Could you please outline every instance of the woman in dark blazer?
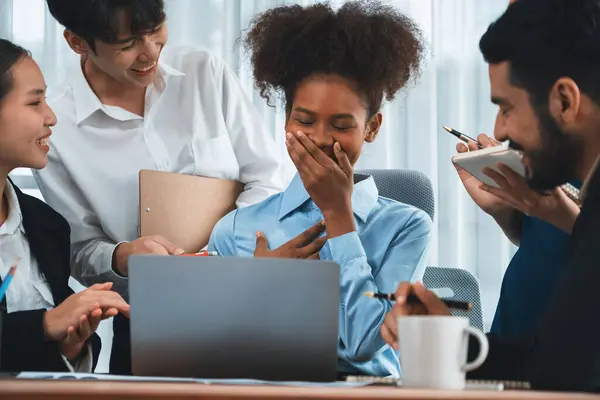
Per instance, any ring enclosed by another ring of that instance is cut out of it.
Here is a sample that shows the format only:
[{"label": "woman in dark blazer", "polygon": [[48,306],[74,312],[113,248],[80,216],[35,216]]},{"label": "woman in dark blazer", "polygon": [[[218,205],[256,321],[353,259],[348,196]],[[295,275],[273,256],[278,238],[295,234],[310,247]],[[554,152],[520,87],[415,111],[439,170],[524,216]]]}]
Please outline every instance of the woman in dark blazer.
[{"label": "woman in dark blazer", "polygon": [[116,293],[111,291],[111,283],[95,285],[75,295],[68,285],[70,270],[70,230],[67,222],[43,202],[20,191],[8,177],[9,172],[18,167],[43,168],[47,163],[48,140],[57,118],[45,102],[45,81],[38,66],[26,50],[8,41],[0,39],[0,277],[4,278],[13,263],[17,263],[16,272],[1,304],[0,369],[4,371],[63,371],[92,372],[100,350],[100,340],[94,333],[101,321],[120,313],[128,315],[130,306]]}]

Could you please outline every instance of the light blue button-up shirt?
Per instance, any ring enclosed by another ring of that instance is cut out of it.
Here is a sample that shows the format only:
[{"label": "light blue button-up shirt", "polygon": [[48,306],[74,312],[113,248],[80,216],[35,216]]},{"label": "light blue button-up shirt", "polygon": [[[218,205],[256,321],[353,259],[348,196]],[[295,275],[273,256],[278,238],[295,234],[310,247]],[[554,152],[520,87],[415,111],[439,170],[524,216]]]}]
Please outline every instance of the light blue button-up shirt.
[{"label": "light blue button-up shirt", "polygon": [[[339,359],[338,370],[344,373],[373,375],[377,376],[400,375],[400,367],[397,353],[384,342],[380,335],[380,327],[392,305],[388,300],[367,298],[362,294],[366,291],[393,293],[400,281],[414,281],[422,277],[427,260],[427,251],[430,240],[432,220],[425,212],[414,207],[379,196],[373,178],[356,174],[352,197],[352,204],[356,222],[356,231],[328,240],[320,252],[320,259],[333,261],[340,265],[340,300],[338,355]],[[297,174],[285,191],[270,197],[260,203],[233,211],[219,221],[212,233],[208,249],[224,256],[252,256],[255,249],[257,231],[264,232],[271,249],[279,247],[323,219],[322,213],[311,199],[300,178]]]}]

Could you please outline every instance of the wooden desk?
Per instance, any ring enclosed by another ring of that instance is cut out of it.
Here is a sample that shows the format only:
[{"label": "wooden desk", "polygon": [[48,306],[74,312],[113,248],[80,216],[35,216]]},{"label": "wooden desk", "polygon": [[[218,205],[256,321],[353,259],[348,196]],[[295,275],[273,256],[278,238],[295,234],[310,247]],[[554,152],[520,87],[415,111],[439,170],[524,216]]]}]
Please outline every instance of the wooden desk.
[{"label": "wooden desk", "polygon": [[213,399],[217,400],[264,399],[296,399],[319,400],[342,399],[379,399],[432,400],[436,399],[451,400],[482,400],[486,399],[511,400],[521,399],[540,400],[575,400],[600,399],[600,395],[575,394],[571,393],[550,393],[526,391],[515,391],[495,392],[416,390],[382,387],[336,388],[302,388],[294,387],[205,385],[194,383],[113,382],[105,381],[38,381],[13,379],[15,380],[0,380],[0,399],[16,399],[20,400],[39,399],[73,399],[77,398],[92,399]]}]

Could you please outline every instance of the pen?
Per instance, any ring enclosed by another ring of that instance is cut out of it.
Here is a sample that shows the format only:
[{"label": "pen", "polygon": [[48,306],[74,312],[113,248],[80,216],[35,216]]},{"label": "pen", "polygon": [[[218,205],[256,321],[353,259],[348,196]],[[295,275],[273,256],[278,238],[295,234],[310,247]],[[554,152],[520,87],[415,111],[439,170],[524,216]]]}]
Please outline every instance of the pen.
[{"label": "pen", "polygon": [[[456,137],[460,140],[468,144],[469,141],[476,143],[479,149],[483,149],[484,147],[478,140],[474,139],[471,137],[452,128],[446,126],[442,126],[446,131],[450,133]],[[502,144],[502,143],[490,137],[490,141],[491,140],[497,144]]]},{"label": "pen", "polygon": [[[455,300],[441,299],[447,307],[459,310],[468,311],[472,310],[472,304],[468,302],[458,301]],[[394,301],[395,299],[395,294],[389,294],[377,293],[370,291],[362,293],[367,297],[389,299],[387,300]],[[408,296],[407,301],[409,303],[414,304],[421,303],[417,296],[412,294]]]},{"label": "pen", "polygon": [[471,141],[477,144],[477,145],[479,149],[483,149],[483,145],[482,145],[475,139],[474,139],[467,135],[455,130],[455,129],[446,126],[442,126],[445,130],[456,137],[460,140],[468,144],[470,140]]},{"label": "pen", "polygon": [[218,256],[218,253],[214,251],[199,251],[201,252],[193,253],[186,253],[180,255],[182,256]]},{"label": "pen", "polygon": [[17,259],[13,264],[4,278],[1,286],[0,287],[0,302],[2,302],[5,296],[7,290],[14,276],[19,259]]}]

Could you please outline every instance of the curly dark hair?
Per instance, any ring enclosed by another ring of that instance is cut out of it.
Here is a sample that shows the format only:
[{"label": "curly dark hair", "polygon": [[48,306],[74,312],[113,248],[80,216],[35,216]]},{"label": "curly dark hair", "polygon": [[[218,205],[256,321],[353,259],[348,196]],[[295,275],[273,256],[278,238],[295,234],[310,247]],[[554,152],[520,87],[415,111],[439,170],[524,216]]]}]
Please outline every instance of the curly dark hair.
[{"label": "curly dark hair", "polygon": [[385,5],[378,1],[363,1],[349,1],[335,12],[329,4],[323,3],[305,7],[296,5],[273,8],[255,17],[243,38],[243,48],[250,57],[256,86],[270,105],[273,96],[283,95],[288,115],[296,88],[304,79],[315,74],[332,74],[342,76],[355,84],[357,91],[363,95],[370,118],[380,110],[384,94],[387,101],[392,100],[398,91],[419,75],[424,49],[421,31],[413,21],[393,7]]}]

